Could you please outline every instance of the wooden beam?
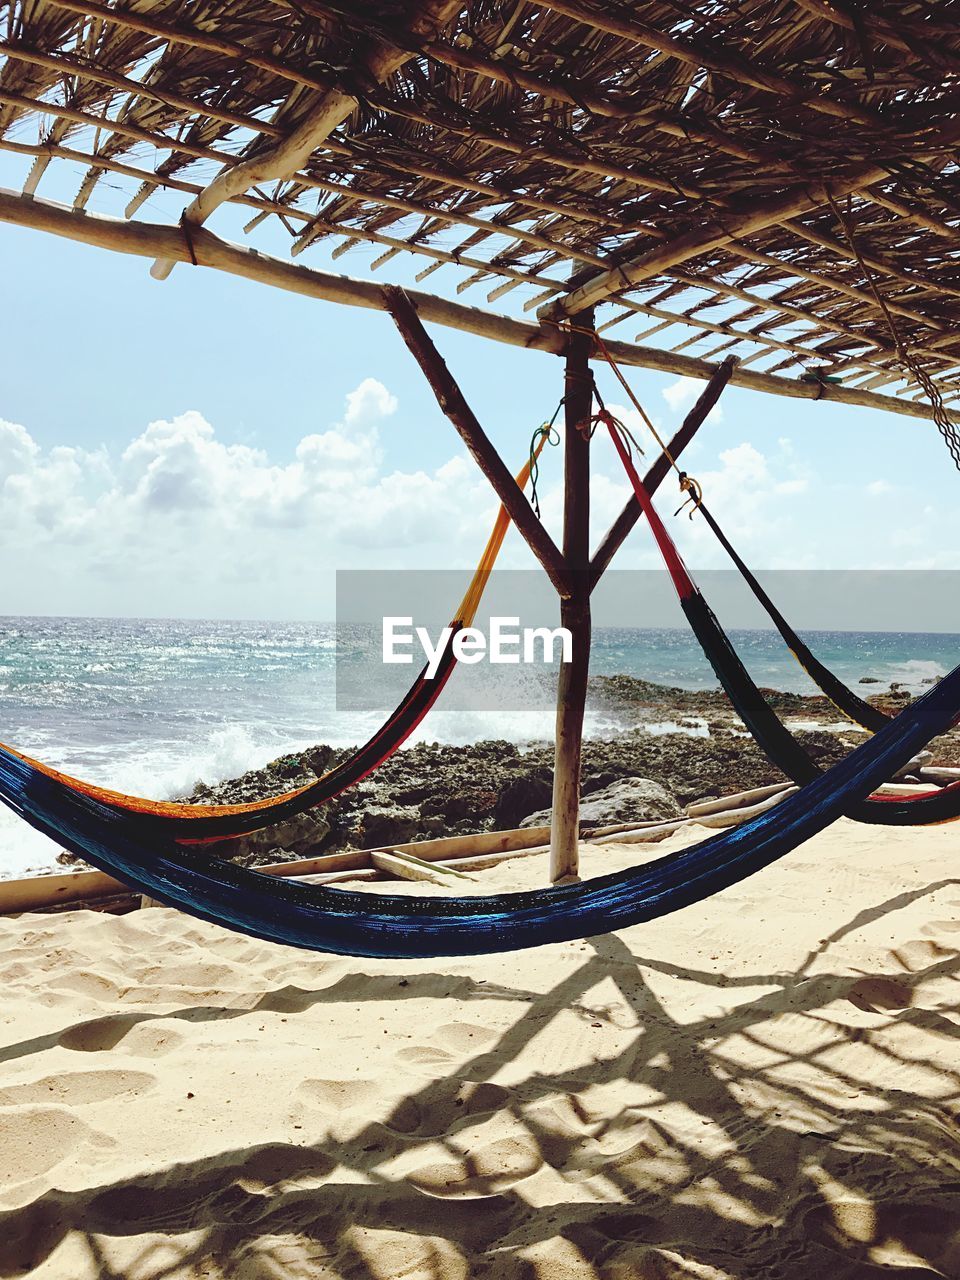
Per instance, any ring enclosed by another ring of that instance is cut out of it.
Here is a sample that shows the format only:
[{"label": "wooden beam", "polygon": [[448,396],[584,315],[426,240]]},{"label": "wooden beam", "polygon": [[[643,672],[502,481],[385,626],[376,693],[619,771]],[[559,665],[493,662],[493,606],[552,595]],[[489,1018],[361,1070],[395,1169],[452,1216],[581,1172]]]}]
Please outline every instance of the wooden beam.
[{"label": "wooden beam", "polygon": [[565,565],[573,580],[573,593],[561,602],[561,624],[572,636],[571,659],[561,663],[557,689],[555,751],[551,822],[550,876],[553,883],[577,874],[579,865],[579,816],[583,722],[588,681],[591,641],[591,621],[589,567],[590,475],[590,430],[593,400],[593,382],[589,363],[593,348],[593,313],[578,315],[578,329],[570,334],[565,366],[564,509],[563,553]]},{"label": "wooden beam", "polygon": [[[93,246],[141,257],[167,257],[183,263],[189,262],[311,298],[380,311],[387,311],[382,285],[301,266],[223,240],[203,228],[193,233],[189,246],[179,227],[145,222],[131,222],[94,213],[77,211],[68,206],[0,188],[0,222],[39,230]],[[522,348],[559,353],[565,344],[562,333],[555,325],[539,326],[483,309],[451,301],[420,291],[407,291],[423,320]],[[793,399],[814,400],[871,408],[923,420],[932,419],[931,406],[829,383],[815,383],[774,376],[738,366],[730,380],[733,385]],[[718,367],[704,360],[627,342],[607,342],[608,349],[618,363],[708,381]]]},{"label": "wooden beam", "polygon": [[[728,356],[716,369],[694,405],[690,410],[668,446],[671,457],[676,461],[691,441],[719,399],[724,388],[731,379],[737,364],[735,357]],[[624,508],[600,544],[590,564],[590,578],[591,590],[595,587],[627,536],[642,516],[642,509],[635,495],[631,494]],[[648,471],[644,481],[645,490],[652,496],[668,474],[671,464],[665,453],[661,453]]]},{"label": "wooden beam", "polygon": [[[262,182],[286,178],[295,173],[311,154],[357,107],[358,99],[337,85],[325,90],[293,130],[274,145],[223,171],[184,209],[183,220],[193,230],[198,229],[220,205]],[[358,52],[353,74],[370,82],[384,82],[413,56],[412,51],[365,39],[366,49]],[[460,0],[425,0],[421,8],[411,15],[407,30],[413,38],[435,37],[443,25],[460,10]],[[176,259],[158,258],[150,270],[155,279],[166,279]],[[364,39],[362,23],[357,33]]]},{"label": "wooden beam", "polygon": [[572,593],[571,577],[558,548],[532,509],[525,495],[488,438],[421,322],[416,306],[404,289],[388,287],[383,290],[389,311],[403,338],[427,378],[440,406],[463,440],[474,459],[495,490],[505,509],[539,561],[561,597],[567,599]]},{"label": "wooden beam", "polygon": [[[662,274],[671,268],[761,230],[808,212],[822,205],[890,177],[889,171],[878,164],[858,165],[830,183],[811,182],[798,184],[768,201],[752,200],[748,208],[715,215],[706,231],[699,227],[668,240],[591,278],[560,300],[545,307],[538,314],[546,320],[575,315],[585,308],[594,306],[645,280]],[[960,119],[955,119],[936,136],[922,141],[925,155],[939,146],[953,145],[960,134]]]}]

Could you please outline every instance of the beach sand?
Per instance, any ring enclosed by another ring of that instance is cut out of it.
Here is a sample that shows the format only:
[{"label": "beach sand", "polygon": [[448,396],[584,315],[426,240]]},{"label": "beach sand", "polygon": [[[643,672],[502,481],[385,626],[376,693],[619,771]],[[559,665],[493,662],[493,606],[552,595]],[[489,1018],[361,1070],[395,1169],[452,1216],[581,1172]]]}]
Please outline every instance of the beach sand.
[{"label": "beach sand", "polygon": [[[117,917],[84,912],[1,920],[0,1274],[92,1280],[210,1277],[378,1280],[672,1280],[960,1276],[960,880],[955,829],[887,830],[841,822],[770,869],[700,905],[615,935],[481,959],[381,963],[308,954],[251,940],[158,908]],[[544,860],[532,857],[477,875],[481,892],[543,882]],[[631,864],[643,850],[612,846],[583,852],[585,875]]]}]

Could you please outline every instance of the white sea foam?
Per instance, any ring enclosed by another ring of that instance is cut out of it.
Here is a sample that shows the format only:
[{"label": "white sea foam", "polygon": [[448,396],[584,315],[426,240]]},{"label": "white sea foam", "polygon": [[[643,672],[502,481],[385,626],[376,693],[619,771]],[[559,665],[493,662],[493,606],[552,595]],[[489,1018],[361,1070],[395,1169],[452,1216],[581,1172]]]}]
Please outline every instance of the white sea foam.
[{"label": "white sea foam", "polygon": [[947,674],[947,668],[937,661],[914,659],[895,664],[887,664],[882,672],[876,673],[886,687],[896,683],[901,685],[913,693],[922,692],[933,681],[938,680]]},{"label": "white sea foam", "polygon": [[643,724],[644,731],[654,736],[662,736],[670,734],[678,734],[695,738],[710,738],[709,722],[698,717],[691,717],[686,723],[679,723],[673,720]]}]

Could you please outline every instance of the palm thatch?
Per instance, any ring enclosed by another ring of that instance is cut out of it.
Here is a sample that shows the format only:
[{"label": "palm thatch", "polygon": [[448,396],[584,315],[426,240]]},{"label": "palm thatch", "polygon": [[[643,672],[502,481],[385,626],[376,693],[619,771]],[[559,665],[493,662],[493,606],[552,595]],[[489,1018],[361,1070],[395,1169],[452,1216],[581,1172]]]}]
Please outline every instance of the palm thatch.
[{"label": "palm thatch", "polygon": [[[142,224],[153,206],[184,240],[180,260],[197,258],[206,235],[241,205],[249,235],[271,222],[305,267],[326,248],[393,282],[410,282],[409,256],[444,292],[474,290],[497,312],[534,313],[544,336],[519,339],[536,346],[582,309],[595,306],[597,327],[631,340],[632,362],[702,372],[723,354],[740,357],[734,382],[864,403],[882,399],[918,415],[932,379],[946,403],[960,395],[960,120],[960,0],[617,0],[231,0],[20,0],[0,5],[0,149],[23,156],[23,195],[5,201],[0,218],[36,224],[46,188],[71,191],[74,210],[105,209]],[[172,252],[154,270],[169,272]]]}]

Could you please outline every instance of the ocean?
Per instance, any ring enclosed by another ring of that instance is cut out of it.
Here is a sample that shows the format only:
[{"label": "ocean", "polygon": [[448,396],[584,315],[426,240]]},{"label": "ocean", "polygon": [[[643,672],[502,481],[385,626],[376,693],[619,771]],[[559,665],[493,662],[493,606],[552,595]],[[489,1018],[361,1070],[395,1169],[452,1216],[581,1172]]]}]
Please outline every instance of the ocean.
[{"label": "ocean", "polygon": [[[26,617],[0,619],[0,739],[64,771],[131,793],[166,799],[189,792],[199,778],[212,783],[260,766],[279,755],[322,742],[348,747],[366,738],[382,719],[381,711],[337,710],[335,696],[336,633],[333,624],[178,620]],[[868,675],[882,682],[863,689],[871,693],[898,681],[914,691],[953,667],[960,652],[960,636],[939,633],[807,632],[813,651],[851,685]],[[624,674],[687,689],[715,688],[717,681],[692,636],[683,630],[607,628],[594,632],[593,674]],[[554,712],[546,695],[541,709],[507,711],[433,710],[413,740],[458,743],[501,737],[519,743],[551,738]],[[816,691],[774,631],[731,631],[731,636],[755,679],[764,686],[803,693]],[[0,806],[0,877],[51,866],[58,849]],[[625,723],[609,705],[589,707],[585,731],[592,736],[612,735]]]}]

